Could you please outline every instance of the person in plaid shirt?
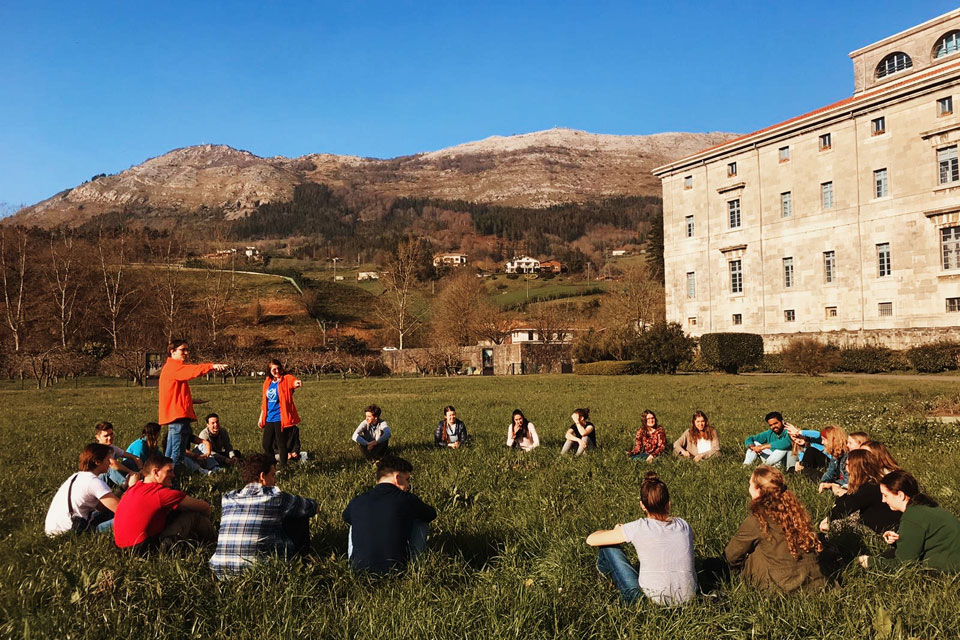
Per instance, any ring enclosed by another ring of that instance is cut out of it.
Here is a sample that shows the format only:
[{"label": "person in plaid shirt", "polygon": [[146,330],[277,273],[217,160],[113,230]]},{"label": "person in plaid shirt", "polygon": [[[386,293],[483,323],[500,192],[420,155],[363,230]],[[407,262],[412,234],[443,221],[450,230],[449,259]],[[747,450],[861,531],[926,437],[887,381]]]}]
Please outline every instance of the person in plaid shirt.
[{"label": "person in plaid shirt", "polygon": [[642,426],[636,433],[635,444],[633,449],[626,454],[635,460],[642,459],[649,463],[665,451],[666,443],[666,436],[663,427],[659,425],[655,415],[652,411],[646,410],[641,414]]},{"label": "person in plaid shirt", "polygon": [[317,502],[282,492],[275,486],[276,467],[274,457],[255,453],[243,460],[242,475],[245,485],[242,489],[226,493],[222,499],[222,516],[216,551],[209,564],[215,575],[221,578],[237,573],[257,562],[263,555],[276,554],[282,557],[291,557],[306,551],[310,545],[309,518],[317,513]]}]

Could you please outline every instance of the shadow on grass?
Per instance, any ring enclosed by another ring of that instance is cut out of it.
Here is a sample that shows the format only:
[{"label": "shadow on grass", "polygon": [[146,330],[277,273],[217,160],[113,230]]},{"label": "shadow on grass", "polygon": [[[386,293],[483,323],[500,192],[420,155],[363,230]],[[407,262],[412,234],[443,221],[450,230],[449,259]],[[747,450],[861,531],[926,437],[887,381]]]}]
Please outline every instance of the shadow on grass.
[{"label": "shadow on grass", "polygon": [[485,532],[480,534],[474,533],[441,533],[428,538],[428,548],[434,548],[445,555],[460,558],[472,569],[478,571],[488,567],[497,556],[501,555],[504,543],[504,536],[498,532]]}]

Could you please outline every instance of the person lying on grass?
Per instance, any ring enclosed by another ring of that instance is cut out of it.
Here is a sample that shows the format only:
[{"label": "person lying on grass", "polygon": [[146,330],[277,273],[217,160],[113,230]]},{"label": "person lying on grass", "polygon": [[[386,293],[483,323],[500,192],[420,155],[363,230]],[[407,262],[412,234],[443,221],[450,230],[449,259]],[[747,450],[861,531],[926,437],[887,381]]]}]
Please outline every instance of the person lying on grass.
[{"label": "person lying on grass", "polygon": [[826,584],[818,563],[818,554],[823,549],[806,510],[794,494],[787,489],[784,475],[774,467],[761,465],[754,470],[749,483],[749,514],[725,549],[725,556],[731,568],[740,570],[744,579],[757,587],[791,593],[800,590],[822,589]]},{"label": "person lying on grass", "polygon": [[114,426],[109,422],[103,421],[95,424],[95,438],[98,443],[108,446],[111,450],[109,470],[100,478],[112,486],[124,488],[129,484],[134,484],[138,479],[137,473],[142,465],[140,458],[114,445]]},{"label": "person lying on grass", "polygon": [[682,434],[673,444],[673,450],[675,455],[698,462],[712,457],[719,454],[719,440],[717,431],[709,422],[707,415],[701,411],[696,411],[693,415],[691,421],[691,427]]},{"label": "person lying on grass", "polygon": [[307,552],[310,547],[309,518],[317,514],[317,503],[312,500],[283,492],[276,487],[276,465],[274,457],[259,453],[248,456],[242,463],[241,474],[245,487],[226,493],[222,498],[222,514],[216,552],[208,564],[217,577],[221,578],[237,573],[259,561],[263,556],[274,555],[288,559]]},{"label": "person lying on grass", "polygon": [[654,460],[666,450],[666,435],[664,429],[659,423],[654,413],[649,410],[644,410],[641,415],[641,425],[635,436],[634,448],[626,453],[632,460],[642,460],[651,464]]},{"label": "person lying on grass", "polygon": [[574,410],[571,416],[572,423],[566,432],[565,436],[565,440],[561,450],[562,455],[568,452],[576,445],[576,450],[575,455],[579,456],[584,454],[588,447],[597,447],[595,426],[589,420],[589,408],[579,408]]},{"label": "person lying on grass", "polygon": [[760,459],[762,463],[773,466],[782,464],[793,446],[789,435],[785,429],[782,416],[778,411],[767,413],[764,420],[770,428],[765,431],[747,437],[744,443],[747,449],[743,464],[750,465]]},{"label": "person lying on grass", "polygon": [[[645,474],[640,490],[640,504],[646,516],[630,523],[618,524],[611,530],[597,530],[586,538],[587,545],[598,547],[597,570],[612,580],[624,603],[631,604],[643,596],[660,605],[681,605],[694,597],[697,591],[692,530],[685,520],[670,515],[670,500],[668,488],[655,472],[650,471]],[[639,560],[639,568],[635,569],[629,562],[621,546],[625,541],[633,544]]]},{"label": "person lying on grass", "polygon": [[391,436],[391,431],[387,422],[381,419],[382,410],[377,404],[372,404],[364,409],[364,420],[357,426],[352,438],[359,446],[360,451],[364,458],[370,460],[378,460],[384,457],[389,451],[389,440]]},{"label": "person lying on grass", "polygon": [[893,558],[862,555],[857,559],[863,568],[876,567],[883,569],[894,569],[908,563],[918,563],[927,568],[949,573],[960,573],[960,522],[955,515],[940,507],[935,500],[921,492],[917,480],[910,474],[900,469],[885,475],[879,483],[883,501],[892,509],[902,514],[898,532],[888,531],[882,535],[888,544],[896,545]]},{"label": "person lying on grass", "polygon": [[456,410],[451,404],[444,408],[444,418],[439,421],[435,430],[434,437],[435,445],[439,448],[445,448],[456,449],[467,444],[469,437],[464,422],[457,418]]},{"label": "person lying on grass", "polygon": [[348,538],[348,556],[353,570],[380,574],[404,569],[410,560],[415,560],[425,549],[429,522],[436,518],[437,512],[410,491],[413,467],[406,459],[387,455],[378,463],[376,473],[377,484],[374,488],[352,499],[342,514],[343,519],[350,527]]},{"label": "person lying on grass", "polygon": [[897,530],[901,517],[901,512],[889,508],[882,498],[880,483],[884,475],[879,458],[868,449],[860,448],[849,453],[847,457],[847,467],[849,475],[848,493],[836,498],[834,506],[828,517],[823,519],[818,527],[826,534],[831,530],[831,524],[835,526],[842,522],[864,526],[879,534]]},{"label": "person lying on grass", "polygon": [[142,481],[127,490],[118,504],[114,521],[114,536],[116,545],[121,548],[142,552],[158,547],[167,547],[179,541],[215,542],[217,534],[216,529],[210,519],[211,508],[207,502],[187,496],[184,492],[171,488],[175,478],[173,459],[163,456],[153,456],[145,462],[142,471]]},{"label": "person lying on grass", "polygon": [[521,410],[518,408],[512,412],[512,421],[507,430],[507,435],[506,446],[513,448],[519,448],[524,451],[528,452],[538,447],[540,443],[537,431],[533,423],[527,420]]},{"label": "person lying on grass", "polygon": [[112,528],[114,516],[119,500],[100,477],[110,468],[113,452],[111,447],[105,444],[91,443],[84,448],[78,459],[78,471],[65,480],[55,494],[48,510],[45,522],[45,533],[49,536],[56,536],[72,530],[79,532],[91,531],[106,532]]}]

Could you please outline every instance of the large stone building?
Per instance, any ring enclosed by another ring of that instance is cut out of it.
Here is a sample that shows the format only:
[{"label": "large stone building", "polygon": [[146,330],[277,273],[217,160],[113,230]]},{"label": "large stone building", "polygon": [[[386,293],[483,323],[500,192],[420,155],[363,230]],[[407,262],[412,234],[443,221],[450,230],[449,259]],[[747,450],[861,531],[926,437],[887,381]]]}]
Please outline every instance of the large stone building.
[{"label": "large stone building", "polygon": [[960,90],[960,10],[956,10],[851,53],[855,92],[851,97],[655,169],[663,188],[667,319],[680,322],[693,336],[709,332],[742,331],[764,334],[769,350],[798,333],[815,333],[841,343],[876,342],[898,347],[957,333],[960,316]]}]

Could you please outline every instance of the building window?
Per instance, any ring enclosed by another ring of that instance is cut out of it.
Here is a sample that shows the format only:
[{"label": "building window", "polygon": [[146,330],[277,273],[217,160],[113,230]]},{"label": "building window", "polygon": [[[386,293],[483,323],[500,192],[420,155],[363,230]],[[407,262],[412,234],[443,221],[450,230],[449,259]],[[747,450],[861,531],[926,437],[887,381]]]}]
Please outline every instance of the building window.
[{"label": "building window", "polygon": [[885,121],[885,117],[879,117],[871,120],[871,134],[875,136],[884,134],[886,131]]},{"label": "building window", "polygon": [[934,55],[935,59],[950,55],[960,51],[960,31],[951,31],[938,40],[934,49]]},{"label": "building window", "polygon": [[740,199],[736,199],[728,202],[729,226],[732,229],[741,227],[741,216]]},{"label": "building window", "polygon": [[527,334],[527,340],[529,341],[533,341],[534,339],[534,331],[528,331]]},{"label": "building window", "polygon": [[787,146],[779,148],[779,162],[782,163],[790,161],[790,146]]},{"label": "building window", "polygon": [[893,307],[892,302],[879,302],[878,305],[878,315],[881,317],[888,317],[893,316]]},{"label": "building window", "polygon": [[687,321],[689,326],[696,326],[697,324],[697,318],[695,317],[688,317]]},{"label": "building window", "polygon": [[[742,314],[732,314],[732,324],[737,326],[742,325]],[[960,298],[956,299],[956,300],[960,301]]]},{"label": "building window", "polygon": [[960,181],[960,166],[958,166],[958,159],[957,144],[937,150],[939,174],[939,184],[948,184]]},{"label": "building window", "polygon": [[734,260],[729,263],[730,283],[730,290],[732,294],[737,294],[742,293],[743,289],[742,264],[741,260]]},{"label": "building window", "polygon": [[947,116],[953,114],[952,100],[952,96],[948,96],[937,100],[937,116]]},{"label": "building window", "polygon": [[833,182],[826,182],[821,184],[821,201],[822,209],[831,209],[834,205]]},{"label": "building window", "polygon": [[832,137],[830,133],[826,133],[819,136],[819,150],[822,151],[831,149],[832,145]]},{"label": "building window", "polygon": [[887,168],[874,170],[875,197],[879,198],[888,196]]},{"label": "building window", "polygon": [[829,306],[825,308],[825,318],[829,319],[837,317],[837,306]]},{"label": "building window", "polygon": [[951,298],[946,298],[946,311],[949,313],[955,313],[960,312],[960,297],[955,297]]},{"label": "building window", "polygon": [[783,218],[791,217],[792,213],[792,196],[790,191],[781,193],[781,214]]},{"label": "building window", "polygon": [[876,245],[878,269],[878,277],[885,277],[891,275],[891,253],[889,243],[881,243]]},{"label": "building window", "polygon": [[689,215],[685,217],[686,227],[686,237],[690,238],[694,237],[694,215]]},{"label": "building window", "polygon": [[905,52],[895,52],[885,57],[879,64],[876,71],[876,76],[878,80],[888,76],[904,71],[912,67],[912,60]]},{"label": "building window", "polygon": [[789,288],[793,287],[794,275],[793,261],[791,257],[783,258],[783,265],[784,287]]},{"label": "building window", "polygon": [[687,299],[696,299],[696,283],[695,272],[689,272],[686,274],[687,278]]},{"label": "building window", "polygon": [[791,309],[786,309],[788,310],[784,310],[784,322],[795,322],[795,310]]},{"label": "building window", "polygon": [[683,185],[684,189],[691,189],[693,185],[693,177],[690,175],[683,177]]},{"label": "building window", "polygon": [[960,226],[954,226],[941,229],[941,243],[942,265],[944,270],[960,269]]},{"label": "building window", "polygon": [[732,177],[737,175],[737,162],[732,162],[727,165],[727,176]]},{"label": "building window", "polygon": [[836,260],[835,251],[827,251],[823,253],[824,269],[824,283],[833,283],[835,278]]}]

